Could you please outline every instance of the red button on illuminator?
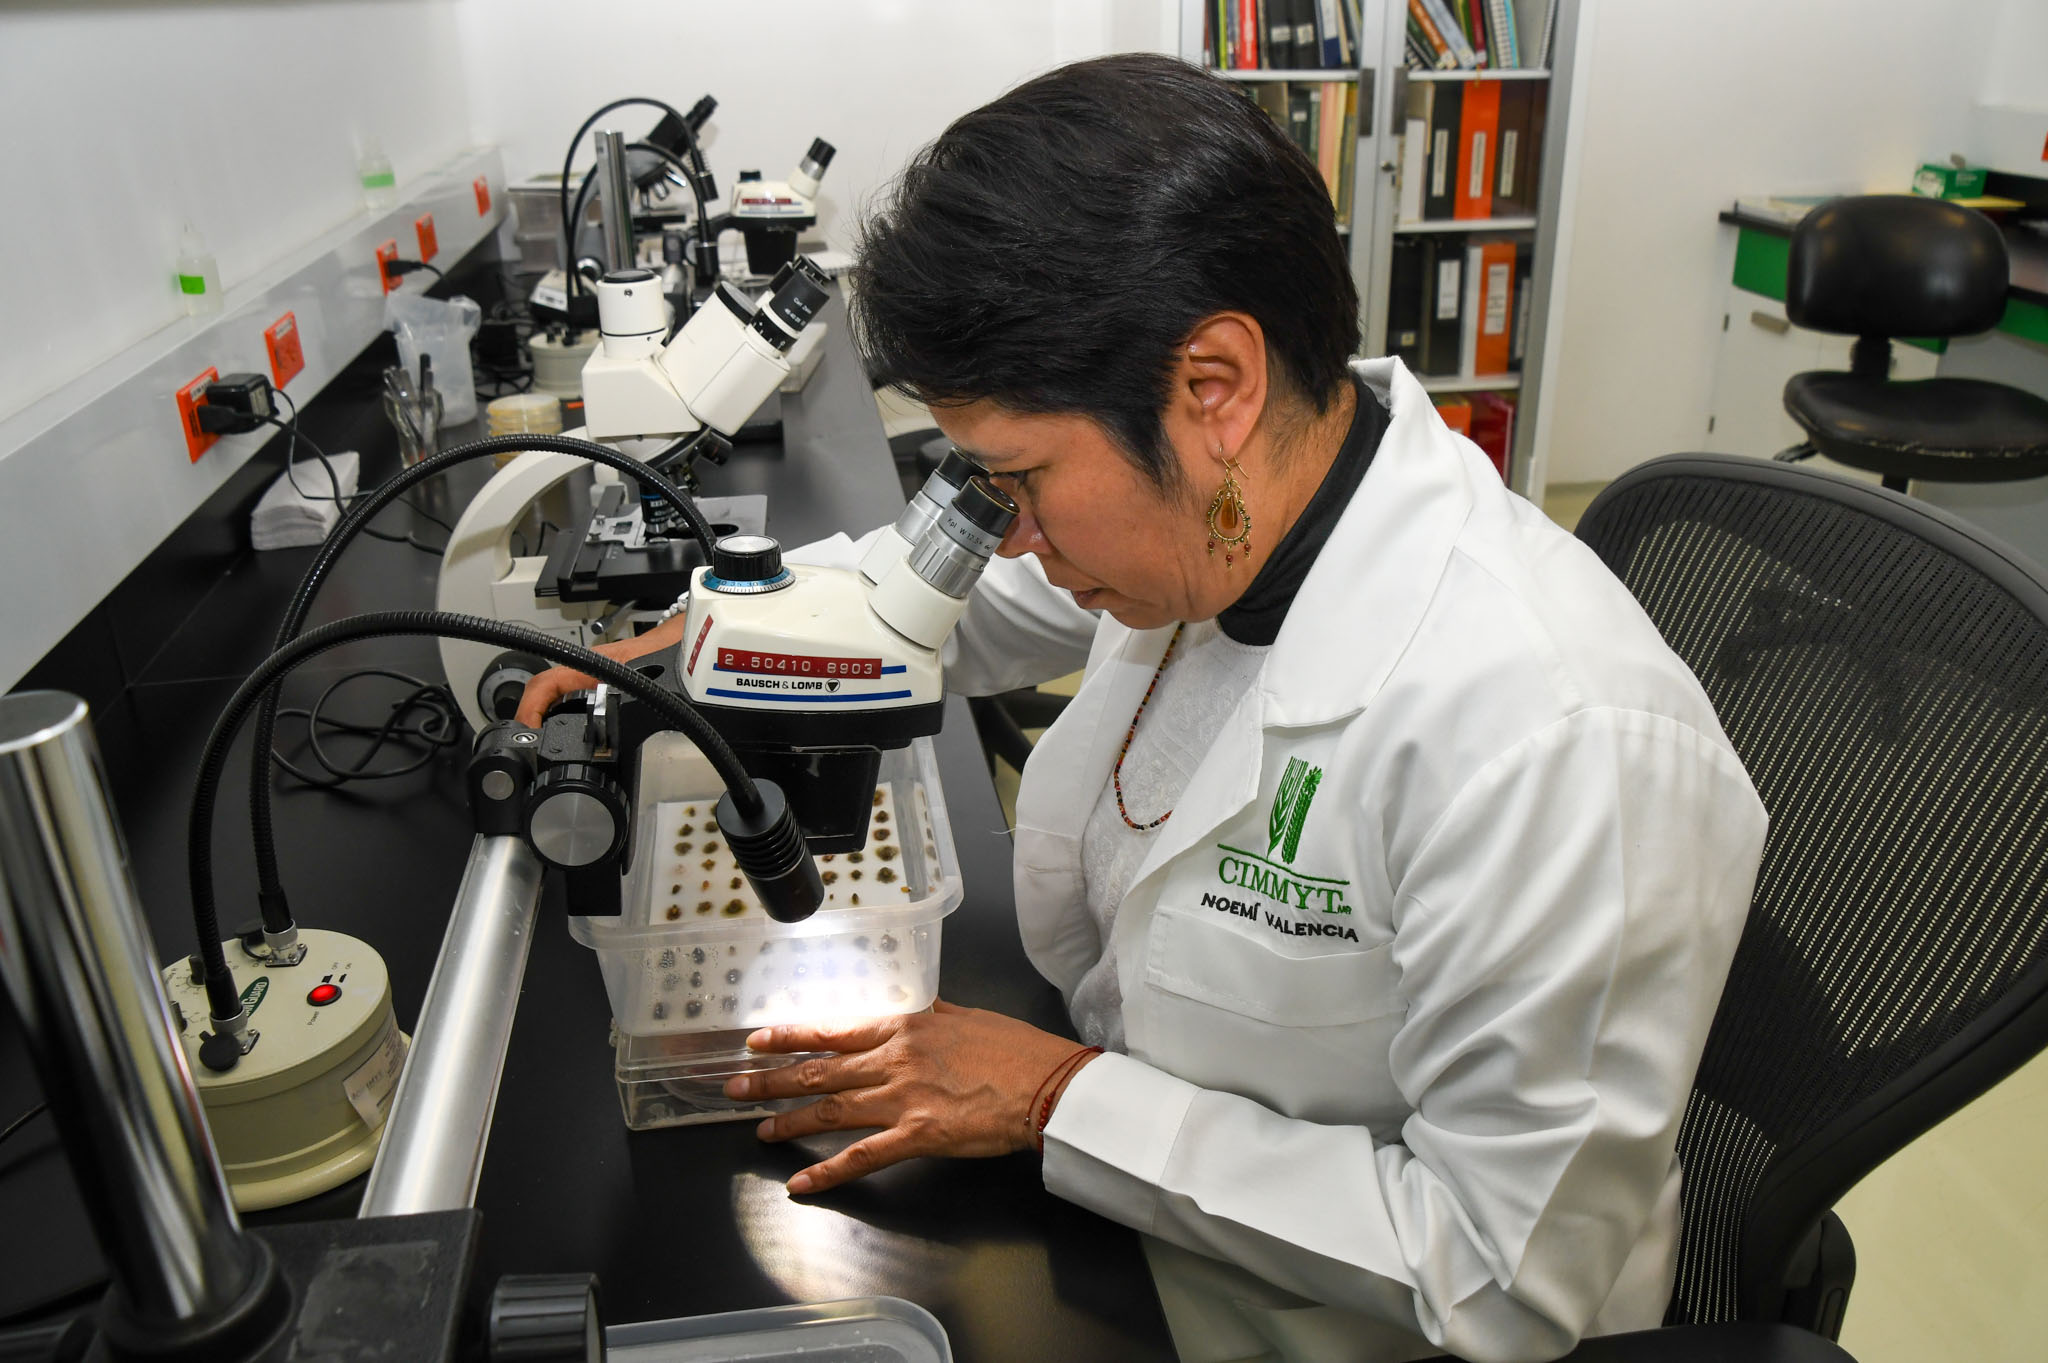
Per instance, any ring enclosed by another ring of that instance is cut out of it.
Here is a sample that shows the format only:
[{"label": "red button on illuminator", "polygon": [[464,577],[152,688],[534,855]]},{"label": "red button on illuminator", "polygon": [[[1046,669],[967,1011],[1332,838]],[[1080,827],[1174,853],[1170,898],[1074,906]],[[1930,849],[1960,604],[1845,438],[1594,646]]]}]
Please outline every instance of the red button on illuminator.
[{"label": "red button on illuminator", "polygon": [[341,995],[341,989],[332,983],[321,983],[311,989],[307,997],[309,1004],[318,1007],[325,1006],[337,1000]]}]

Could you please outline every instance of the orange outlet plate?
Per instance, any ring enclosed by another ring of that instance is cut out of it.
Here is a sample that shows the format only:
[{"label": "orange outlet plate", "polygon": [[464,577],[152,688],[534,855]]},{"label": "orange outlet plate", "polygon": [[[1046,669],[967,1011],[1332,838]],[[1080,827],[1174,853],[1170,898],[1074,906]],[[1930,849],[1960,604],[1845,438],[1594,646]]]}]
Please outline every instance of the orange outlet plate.
[{"label": "orange outlet plate", "polygon": [[437,234],[431,212],[420,216],[415,223],[421,262],[431,261],[438,252]]},{"label": "orange outlet plate", "polygon": [[288,311],[263,332],[269,358],[273,384],[281,390],[304,369],[303,349],[294,314]]},{"label": "orange outlet plate", "polygon": [[204,431],[199,426],[196,414],[199,407],[205,404],[200,392],[204,387],[218,378],[217,368],[210,367],[176,391],[176,404],[190,462],[196,463],[219,438],[218,434]]},{"label": "orange outlet plate", "polygon": [[395,238],[385,242],[376,248],[375,255],[384,293],[389,293],[398,286],[401,277],[391,272],[388,267],[398,256],[397,246]]},{"label": "orange outlet plate", "polygon": [[480,176],[473,181],[473,187],[479,216],[487,215],[490,209],[491,201],[491,195],[488,177]]}]

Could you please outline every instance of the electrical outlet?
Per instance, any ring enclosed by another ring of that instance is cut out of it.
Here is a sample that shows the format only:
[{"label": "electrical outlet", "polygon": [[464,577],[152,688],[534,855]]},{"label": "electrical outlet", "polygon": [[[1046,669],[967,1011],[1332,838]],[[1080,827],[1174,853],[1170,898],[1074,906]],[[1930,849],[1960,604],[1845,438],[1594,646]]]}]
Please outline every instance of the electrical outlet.
[{"label": "electrical outlet", "polygon": [[432,214],[427,212],[415,220],[415,226],[419,249],[419,259],[423,262],[431,261],[438,252],[437,236]]},{"label": "electrical outlet", "polygon": [[288,311],[263,332],[268,354],[274,388],[283,389],[289,381],[304,369],[303,349],[294,313]]},{"label": "electrical outlet", "polygon": [[176,392],[176,404],[190,462],[196,463],[219,438],[218,434],[202,430],[199,426],[196,413],[205,402],[201,394],[206,385],[219,379],[216,367],[209,367]]},{"label": "electrical outlet", "polygon": [[397,288],[402,277],[392,272],[388,266],[399,257],[395,238],[386,241],[375,249],[375,256],[382,285],[383,292],[387,294]]},{"label": "electrical outlet", "polygon": [[472,182],[479,216],[486,216],[490,210],[491,198],[489,182],[487,176],[479,176]]}]

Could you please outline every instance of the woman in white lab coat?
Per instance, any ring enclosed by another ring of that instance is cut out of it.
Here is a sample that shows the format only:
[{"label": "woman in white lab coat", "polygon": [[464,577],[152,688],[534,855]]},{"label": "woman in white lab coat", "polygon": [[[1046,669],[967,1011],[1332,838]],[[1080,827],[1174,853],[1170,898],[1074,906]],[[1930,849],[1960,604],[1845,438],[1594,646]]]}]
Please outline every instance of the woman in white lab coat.
[{"label": "woman in white lab coat", "polygon": [[[1395,359],[1357,363],[1357,304],[1322,178],[1261,111],[1217,79],[1166,58],[1116,57],[1055,70],[965,117],[918,157],[869,227],[856,279],[859,336],[878,373],[931,402],[941,427],[1016,497],[1021,515],[948,647],[948,684],[967,693],[1003,692],[1086,668],[1080,691],[1030,757],[1017,806],[1015,891],[1029,956],[1065,996],[1087,1050],[1010,1018],[963,1008],[841,1027],[775,1027],[749,1039],[756,1048],[841,1054],[735,1081],[735,1097],[818,1096],[761,1127],[774,1141],[827,1129],[880,1129],[790,1180],[810,1193],[915,1154],[988,1155],[1039,1146],[1048,1189],[1144,1233],[1183,1358],[1406,1359],[1445,1349],[1482,1361],[1551,1358],[1587,1334],[1656,1325],[1669,1298],[1678,1230],[1677,1126],[1754,885],[1766,816],[1703,691],[1591,552],[1509,492]],[[528,693],[526,719],[577,678],[551,672]],[[628,654],[671,643],[659,632],[617,647]],[[808,552],[853,561],[844,540]]]}]

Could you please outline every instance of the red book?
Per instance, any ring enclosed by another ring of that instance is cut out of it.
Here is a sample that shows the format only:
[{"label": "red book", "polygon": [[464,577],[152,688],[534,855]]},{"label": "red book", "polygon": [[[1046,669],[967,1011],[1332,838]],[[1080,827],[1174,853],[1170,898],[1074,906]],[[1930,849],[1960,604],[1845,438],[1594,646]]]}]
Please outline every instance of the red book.
[{"label": "red book", "polygon": [[1451,431],[1461,435],[1470,435],[1474,410],[1470,402],[1461,397],[1433,402],[1437,413]]},{"label": "red book", "polygon": [[1456,219],[1484,219],[1491,216],[1500,111],[1501,83],[1493,80],[1472,80],[1464,84],[1459,125],[1460,148],[1457,163],[1458,176],[1452,216]]},{"label": "red book", "polygon": [[1239,14],[1237,55],[1236,67],[1244,69],[1257,69],[1260,65],[1260,29],[1257,0],[1237,0]]},{"label": "red book", "polygon": [[1512,397],[1501,393],[1483,392],[1472,395],[1470,409],[1470,437],[1488,456],[1506,483],[1513,440],[1516,403]]},{"label": "red book", "polygon": [[1483,242],[1480,249],[1478,315],[1469,321],[1476,329],[1473,373],[1481,375],[1507,373],[1509,369],[1515,277],[1516,244],[1511,240]]}]

